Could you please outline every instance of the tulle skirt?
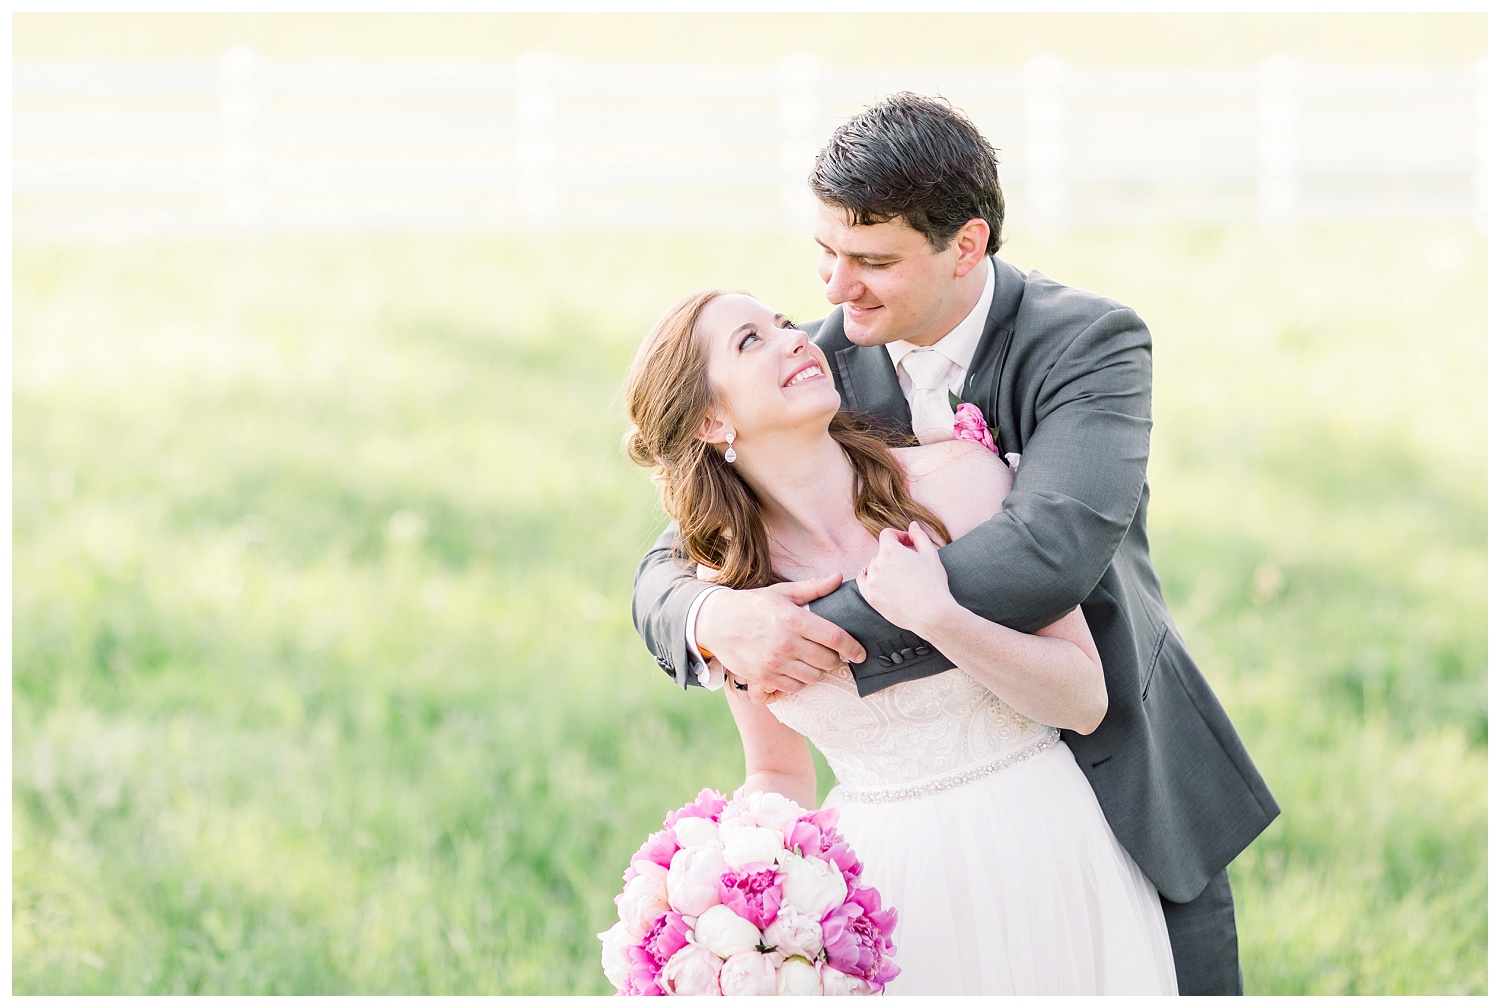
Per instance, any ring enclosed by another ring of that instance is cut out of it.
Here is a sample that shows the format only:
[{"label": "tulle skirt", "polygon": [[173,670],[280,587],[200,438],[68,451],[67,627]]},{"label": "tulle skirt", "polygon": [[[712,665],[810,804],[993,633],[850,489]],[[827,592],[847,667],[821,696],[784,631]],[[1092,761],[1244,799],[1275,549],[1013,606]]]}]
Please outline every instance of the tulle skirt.
[{"label": "tulle skirt", "polygon": [[1176,994],[1173,958],[1158,893],[1113,834],[1088,783],[1063,741],[1035,756],[962,786],[900,801],[876,805],[845,800],[835,788],[826,804],[840,808],[839,828],[864,864],[864,880],[879,889],[884,904],[898,909],[895,958],[902,974],[885,989],[889,995],[1069,994]]}]

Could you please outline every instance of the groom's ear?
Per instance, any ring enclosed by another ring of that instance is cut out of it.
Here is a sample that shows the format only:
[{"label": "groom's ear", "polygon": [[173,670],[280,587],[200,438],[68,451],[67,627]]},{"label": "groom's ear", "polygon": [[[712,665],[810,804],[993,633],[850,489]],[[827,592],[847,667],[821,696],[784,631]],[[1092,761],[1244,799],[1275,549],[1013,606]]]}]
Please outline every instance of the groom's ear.
[{"label": "groom's ear", "polygon": [[957,252],[957,259],[955,265],[955,276],[961,278],[965,276],[984,260],[987,251],[990,229],[988,224],[983,218],[972,218],[963,225],[955,236],[954,242]]}]

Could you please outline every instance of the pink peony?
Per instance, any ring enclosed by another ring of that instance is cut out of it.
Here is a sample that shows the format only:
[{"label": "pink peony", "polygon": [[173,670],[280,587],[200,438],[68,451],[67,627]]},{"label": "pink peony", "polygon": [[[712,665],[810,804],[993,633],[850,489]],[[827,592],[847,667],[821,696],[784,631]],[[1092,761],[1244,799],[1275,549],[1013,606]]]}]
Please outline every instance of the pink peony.
[{"label": "pink peony", "polygon": [[672,856],[679,848],[674,832],[669,829],[664,829],[650,835],[630,860],[633,867],[635,861],[646,861],[659,865],[664,868],[670,867]]},{"label": "pink peony", "polygon": [[694,801],[667,815],[664,826],[669,831],[679,819],[686,817],[700,817],[717,822],[723,809],[727,803],[725,796],[712,789],[704,788]]},{"label": "pink peony", "polygon": [[623,951],[629,965],[625,984],[620,993],[632,996],[660,996],[664,994],[659,982],[660,970],[649,954],[637,945],[631,945]]},{"label": "pink peony", "polygon": [[879,892],[875,888],[866,886],[855,886],[850,893],[850,901],[858,904],[883,932],[888,935],[893,932],[897,921],[897,911],[892,908],[882,909]]},{"label": "pink peony", "polygon": [[782,899],[782,887],[778,881],[775,866],[759,862],[752,862],[737,868],[730,868],[720,875],[719,898],[724,905],[762,930],[776,918]]},{"label": "pink peony", "polygon": [[899,970],[889,957],[894,948],[889,936],[895,925],[897,915],[893,909],[881,910],[878,892],[870,887],[858,887],[847,902],[825,916],[822,923],[823,937],[828,964],[841,972],[867,980],[873,985],[882,985],[899,974]]},{"label": "pink peony", "polygon": [[661,966],[687,944],[690,927],[683,915],[670,910],[650,928],[640,942],[641,947],[653,960],[657,966]]},{"label": "pink peony", "polygon": [[979,408],[972,403],[962,402],[955,409],[954,440],[968,440],[979,444],[998,457],[1000,453]]},{"label": "pink peony", "polygon": [[843,838],[834,827],[838,816],[837,809],[827,809],[803,815],[785,827],[784,834],[787,848],[804,856],[815,857],[832,862],[843,874],[846,884],[852,885],[862,872],[862,866]]}]

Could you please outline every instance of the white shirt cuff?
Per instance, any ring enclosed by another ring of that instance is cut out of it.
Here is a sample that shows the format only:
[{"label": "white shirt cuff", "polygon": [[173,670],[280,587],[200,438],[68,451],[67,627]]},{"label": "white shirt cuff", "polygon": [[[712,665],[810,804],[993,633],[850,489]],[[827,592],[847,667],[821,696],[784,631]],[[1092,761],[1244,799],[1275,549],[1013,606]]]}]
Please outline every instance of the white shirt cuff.
[{"label": "white shirt cuff", "polygon": [[692,671],[696,674],[699,684],[712,691],[720,690],[724,684],[725,679],[722,669],[711,669],[701,655],[696,641],[695,626],[698,613],[705,599],[713,592],[728,587],[723,585],[712,585],[705,588],[695,599],[689,609],[686,624],[686,640],[688,655],[693,664]]}]

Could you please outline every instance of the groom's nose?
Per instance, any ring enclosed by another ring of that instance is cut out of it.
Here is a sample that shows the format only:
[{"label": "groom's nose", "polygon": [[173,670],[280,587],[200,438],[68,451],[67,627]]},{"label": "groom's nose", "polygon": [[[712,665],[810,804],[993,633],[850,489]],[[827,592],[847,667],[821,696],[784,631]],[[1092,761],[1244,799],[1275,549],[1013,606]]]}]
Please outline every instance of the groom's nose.
[{"label": "groom's nose", "polygon": [[835,257],[827,279],[825,295],[828,301],[835,305],[854,300],[862,294],[862,288],[858,281],[852,277],[850,267]]}]

